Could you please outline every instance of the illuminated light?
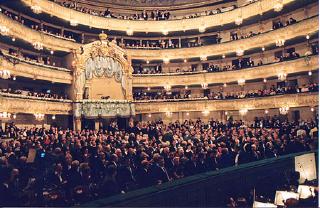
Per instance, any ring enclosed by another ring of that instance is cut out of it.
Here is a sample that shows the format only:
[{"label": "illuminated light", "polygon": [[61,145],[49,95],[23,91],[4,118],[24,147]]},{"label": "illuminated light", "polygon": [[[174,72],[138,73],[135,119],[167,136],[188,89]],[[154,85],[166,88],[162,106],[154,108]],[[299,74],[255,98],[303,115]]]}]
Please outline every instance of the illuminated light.
[{"label": "illuminated light", "polygon": [[283,9],[283,1],[281,0],[277,0],[277,1],[273,8],[274,8],[274,11],[279,12]]},{"label": "illuminated light", "polygon": [[13,114],[12,118],[15,119],[16,119],[17,115],[15,114]]},{"label": "illuminated light", "polygon": [[167,64],[170,62],[170,59],[168,58],[164,58],[163,61],[166,65]]},{"label": "illuminated light", "polygon": [[35,113],[34,115],[37,121],[38,120],[44,120],[45,115],[40,113]]},{"label": "illuminated light", "polygon": [[171,86],[169,85],[165,85],[164,88],[166,91],[170,91],[171,90]]},{"label": "illuminated light", "polygon": [[0,24],[0,34],[4,36],[8,35],[9,31],[9,30],[10,29],[5,26],[1,26]]},{"label": "illuminated light", "polygon": [[223,87],[227,87],[227,84],[225,83],[224,82]]},{"label": "illuminated light", "polygon": [[0,78],[5,79],[9,79],[11,76],[11,72],[8,70],[0,70]]},{"label": "illuminated light", "polygon": [[172,116],[172,112],[168,112],[170,111],[166,112],[165,114],[167,117],[171,117]]},{"label": "illuminated light", "polygon": [[38,5],[33,5],[32,7],[31,5],[31,10],[36,14],[40,14],[42,12],[42,8]]},{"label": "illuminated light", "polygon": [[148,86],[147,91],[150,91],[150,87],[149,88]]},{"label": "illuminated light", "polygon": [[283,39],[279,39],[275,41],[277,42],[275,43],[277,47],[279,47],[284,46],[285,42],[285,40]]},{"label": "illuminated light", "polygon": [[236,52],[237,57],[238,56],[240,56],[244,55],[244,50],[240,49],[239,48]]},{"label": "illuminated light", "polygon": [[148,117],[151,118],[152,116],[152,114],[148,114]]},{"label": "illuminated light", "polygon": [[200,28],[199,26],[199,32],[201,33],[205,32],[206,28],[205,26],[201,26]]},{"label": "illuminated light", "polygon": [[72,26],[76,26],[80,23],[76,20],[72,19],[71,21],[70,19],[70,25]]},{"label": "illuminated light", "polygon": [[278,79],[282,81],[286,80],[287,76],[287,74],[283,72],[278,74]]},{"label": "illuminated light", "polygon": [[207,110],[202,111],[202,113],[204,116],[208,116],[210,113],[210,111],[206,109]]},{"label": "illuminated light", "polygon": [[133,31],[132,29],[129,29],[126,31],[127,35],[132,36],[134,32]]},{"label": "illuminated light", "polygon": [[148,65],[150,63],[148,59],[146,62]]},{"label": "illuminated light", "polygon": [[16,39],[13,37],[12,40],[14,43]]},{"label": "illuminated light", "polygon": [[306,39],[309,40],[310,38],[310,36],[308,35],[306,35]]},{"label": "illuminated light", "polygon": [[265,79],[264,77],[263,82],[266,83],[267,81],[266,77]]},{"label": "illuminated light", "polygon": [[223,54],[222,57],[223,59],[227,57]]},{"label": "illuminated light", "polygon": [[228,115],[228,111],[225,111],[225,115]]},{"label": "illuminated light", "polygon": [[39,42],[35,42],[32,44],[35,49],[38,50],[43,50],[43,44]]},{"label": "illuminated light", "polygon": [[202,61],[206,61],[207,60],[207,56],[206,55],[202,55],[201,57],[200,55],[200,60]]},{"label": "illuminated light", "polygon": [[240,109],[239,112],[239,114],[243,116],[247,114],[248,110],[249,109]]},{"label": "illuminated light", "polygon": [[281,115],[285,115],[288,114],[290,108],[287,106],[282,106],[284,107],[280,107],[279,110],[279,111]]},{"label": "illuminated light", "polygon": [[312,107],[311,106],[311,110],[310,108],[311,112],[314,112],[315,109]]},{"label": "illuminated light", "polygon": [[184,63],[188,62],[187,61],[187,59],[184,59]]},{"label": "illuminated light", "polygon": [[243,23],[243,19],[240,15],[239,17],[235,19],[235,24],[237,25],[241,25]]},{"label": "illuminated light", "polygon": [[308,74],[310,76],[312,76],[312,71],[309,71]]},{"label": "illuminated light", "polygon": [[185,86],[185,89],[188,89],[188,86]]},{"label": "illuminated light", "polygon": [[54,115],[52,115],[52,120],[55,120],[56,118],[56,116]]},{"label": "illuminated light", "polygon": [[265,110],[264,113],[267,114],[270,112],[267,110]]},{"label": "illuminated light", "polygon": [[11,117],[11,113],[5,112],[0,112],[0,118],[10,118]]},{"label": "illuminated light", "polygon": [[186,114],[186,116],[189,116],[190,115],[188,111]]},{"label": "illuminated light", "polygon": [[170,33],[166,30],[164,30],[162,31],[163,35],[168,35]]},{"label": "illuminated light", "polygon": [[262,47],[262,51],[265,51],[265,47]]},{"label": "illuminated light", "polygon": [[204,89],[207,89],[208,87],[208,83],[201,83],[201,87]]},{"label": "illuminated light", "polygon": [[13,79],[14,82],[16,80],[16,76],[13,76],[12,80]]},{"label": "illuminated light", "polygon": [[242,86],[245,85],[245,79],[239,79],[238,81],[238,85]]},{"label": "illuminated light", "polygon": [[306,199],[310,197],[314,197],[315,195],[315,187],[311,186],[303,185],[299,185],[298,188],[299,198],[302,199]]},{"label": "illuminated light", "polygon": [[51,49],[50,54],[53,55],[54,53],[53,49],[52,51]]}]

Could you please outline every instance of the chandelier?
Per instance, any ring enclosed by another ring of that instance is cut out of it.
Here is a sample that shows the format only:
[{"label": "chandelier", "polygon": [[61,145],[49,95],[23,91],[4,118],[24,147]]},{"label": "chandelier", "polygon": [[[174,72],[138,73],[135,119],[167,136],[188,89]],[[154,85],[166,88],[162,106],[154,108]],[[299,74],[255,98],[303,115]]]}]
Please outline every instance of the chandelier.
[{"label": "chandelier", "polygon": [[11,117],[11,113],[5,112],[1,112],[0,114],[0,118],[10,118]]},{"label": "chandelier", "polygon": [[280,106],[279,111],[281,115],[285,115],[288,114],[289,108],[288,106],[283,106],[285,107],[281,107]]},{"label": "chandelier", "polygon": [[239,112],[240,115],[243,116],[247,114],[248,110],[249,109],[240,109]]},{"label": "chandelier", "polygon": [[208,87],[208,83],[201,83],[201,87],[204,89],[207,89]]},{"label": "chandelier", "polygon": [[285,40],[283,39],[278,39],[280,40],[276,40],[276,46],[279,47],[284,46]]},{"label": "chandelier", "polygon": [[70,20],[70,25],[73,26],[77,26],[78,25],[78,21],[76,20],[72,20],[74,19]]},{"label": "chandelier", "polygon": [[243,86],[245,83],[245,79],[239,79],[238,81],[238,85]]},{"label": "chandelier", "polygon": [[38,120],[44,120],[45,115],[40,113],[35,113],[34,115],[37,121]]},{"label": "chandelier", "polygon": [[43,50],[43,44],[39,42],[35,42],[34,41],[33,46],[36,50]]},{"label": "chandelier", "polygon": [[9,31],[9,30],[10,29],[5,26],[0,25],[0,34],[4,36],[8,35]]},{"label": "chandelier", "polygon": [[31,6],[32,11],[37,14],[41,13],[42,12],[42,8],[41,7],[37,5],[32,5],[34,6]]},{"label": "chandelier", "polygon": [[241,25],[243,22],[243,18],[240,16],[236,18],[235,21],[236,26],[237,25]]},{"label": "chandelier", "polygon": [[283,73],[279,73],[278,75],[278,79],[281,81],[282,81],[286,80],[287,74],[282,72]]},{"label": "chandelier", "polygon": [[239,48],[236,52],[237,57],[238,56],[240,56],[244,55],[244,50],[240,49]]},{"label": "chandelier", "polygon": [[171,86],[169,85],[165,85],[164,88],[166,91],[170,91],[171,90]]},{"label": "chandelier", "polygon": [[9,79],[11,76],[11,72],[8,70],[1,70],[0,73],[0,78],[5,79]]},{"label": "chandelier", "polygon": [[283,4],[282,0],[277,0],[277,1],[273,8],[274,8],[274,11],[278,12],[282,10],[283,8]]}]

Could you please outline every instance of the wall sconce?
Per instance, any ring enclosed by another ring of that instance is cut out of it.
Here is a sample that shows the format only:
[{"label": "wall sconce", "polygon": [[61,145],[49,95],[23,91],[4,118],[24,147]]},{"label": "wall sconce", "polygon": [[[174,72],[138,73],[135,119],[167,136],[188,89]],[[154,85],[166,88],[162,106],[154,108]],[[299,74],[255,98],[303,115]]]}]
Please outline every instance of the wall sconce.
[{"label": "wall sconce", "polygon": [[5,79],[9,79],[11,76],[11,72],[8,70],[0,70],[0,78]]},{"label": "wall sconce", "polygon": [[168,30],[164,30],[162,31],[163,35],[168,35],[169,34]]},{"label": "wall sconce", "polygon": [[204,89],[207,89],[208,88],[208,84],[206,83],[201,83],[201,87]]},{"label": "wall sconce", "polygon": [[243,18],[240,16],[238,16],[235,20],[235,24],[237,25],[241,25],[243,22]]},{"label": "wall sconce", "polygon": [[282,72],[278,74],[278,78],[281,82],[282,81],[286,80],[287,74],[283,72]]},{"label": "wall sconce", "polygon": [[200,34],[201,33],[205,32],[206,28],[205,26],[200,26],[199,29]]},{"label": "wall sconce", "polygon": [[169,112],[169,111],[165,113],[167,117],[171,117],[172,116],[172,112]]},{"label": "wall sconce", "polygon": [[249,109],[240,109],[239,112],[240,115],[243,116],[247,114],[248,110]]},{"label": "wall sconce", "polygon": [[202,113],[204,116],[208,116],[210,113],[210,111],[206,109],[207,110],[202,111]]},{"label": "wall sconce", "polygon": [[223,87],[227,87],[227,84],[225,83],[224,82]]},{"label": "wall sconce", "polygon": [[43,50],[43,44],[39,42],[35,42],[32,44],[35,49],[38,50]]},{"label": "wall sconce", "polygon": [[206,55],[202,55],[201,57],[200,55],[200,60],[202,61],[206,61],[207,60],[207,56]]},{"label": "wall sconce", "polygon": [[42,12],[42,8],[40,6],[36,5],[32,5],[31,8],[32,11],[36,14],[40,14]]},{"label": "wall sconce", "polygon": [[8,35],[9,31],[9,28],[5,27],[7,26],[2,26],[1,24],[0,29],[0,34],[4,36]]},{"label": "wall sconce", "polygon": [[170,91],[171,90],[171,86],[169,85],[165,85],[164,88],[166,91]]},{"label": "wall sconce", "polygon": [[280,106],[279,111],[281,115],[287,115],[289,111],[290,108],[287,106],[283,106],[285,107],[281,107]]},{"label": "wall sconce", "polygon": [[236,52],[236,55],[239,56],[243,56],[244,54],[244,50],[240,49],[239,48]]},{"label": "wall sconce", "polygon": [[148,117],[151,118],[152,116],[152,114],[148,114]]},{"label": "wall sconce", "polygon": [[76,20],[72,19],[70,21],[70,25],[72,26],[76,26],[80,23]]},{"label": "wall sconce", "polygon": [[277,0],[277,1],[273,8],[274,8],[274,11],[278,12],[282,10],[283,8],[283,1],[281,0]]},{"label": "wall sconce", "polygon": [[263,112],[266,114],[270,113],[269,112],[267,109]]},{"label": "wall sconce", "polygon": [[245,85],[245,79],[239,79],[238,81],[238,85],[242,86]]},{"label": "wall sconce", "polygon": [[133,34],[133,30],[131,29],[127,29],[126,33],[127,33],[128,36],[132,36]]},{"label": "wall sconce", "polygon": [[52,115],[52,120],[55,120],[56,118],[56,116],[54,115]]},{"label": "wall sconce", "polygon": [[11,117],[11,113],[5,112],[1,112],[0,114],[0,118],[6,119]]},{"label": "wall sconce", "polygon": [[309,71],[308,74],[310,76],[312,76],[312,71]]},{"label": "wall sconce", "polygon": [[285,40],[283,39],[280,39],[276,40],[276,46],[279,47],[284,46],[285,42]]},{"label": "wall sconce", "polygon": [[35,113],[34,115],[37,121],[38,120],[44,120],[45,115],[40,113]]},{"label": "wall sconce", "polygon": [[170,59],[168,58],[164,58],[163,61],[166,65],[167,64],[170,62]]}]

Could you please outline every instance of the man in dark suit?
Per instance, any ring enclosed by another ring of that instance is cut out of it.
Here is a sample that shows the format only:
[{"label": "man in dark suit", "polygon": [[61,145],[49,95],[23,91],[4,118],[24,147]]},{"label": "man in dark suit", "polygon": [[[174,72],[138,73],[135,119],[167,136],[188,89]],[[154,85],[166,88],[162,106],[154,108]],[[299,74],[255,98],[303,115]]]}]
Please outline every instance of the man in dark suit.
[{"label": "man in dark suit", "polygon": [[164,166],[165,162],[163,157],[158,154],[155,154],[153,158],[154,163],[151,167],[151,176],[152,184],[156,185],[157,184],[161,184],[170,181],[170,179],[167,171],[165,167]]},{"label": "man in dark suit", "polygon": [[137,181],[138,186],[141,188],[146,187],[150,185],[151,185],[150,176],[149,166],[150,164],[147,160],[143,160],[141,163],[141,164],[137,169],[135,173],[135,177]]}]

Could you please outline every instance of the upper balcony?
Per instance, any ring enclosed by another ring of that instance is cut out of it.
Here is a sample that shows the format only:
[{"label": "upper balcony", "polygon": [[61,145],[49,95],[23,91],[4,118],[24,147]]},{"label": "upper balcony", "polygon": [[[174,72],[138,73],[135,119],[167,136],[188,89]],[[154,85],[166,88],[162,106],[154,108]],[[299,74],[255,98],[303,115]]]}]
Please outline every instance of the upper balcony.
[{"label": "upper balcony", "polygon": [[236,22],[245,21],[250,18],[271,12],[282,6],[284,8],[288,5],[299,3],[306,3],[293,0],[284,0],[279,4],[279,0],[263,0],[226,12],[213,15],[201,16],[196,18],[177,20],[160,21],[155,24],[154,21],[128,20],[109,18],[102,17],[88,14],[64,7],[52,2],[45,0],[40,0],[36,1],[30,0],[22,0],[27,6],[39,9],[35,12],[43,12],[59,18],[69,22],[73,25],[81,24],[90,27],[109,30],[126,32],[131,34],[136,32],[151,33],[158,33],[167,34],[178,31],[190,31],[195,30],[200,31],[222,25],[233,24]]},{"label": "upper balcony", "polygon": [[229,83],[236,82],[240,79],[249,80],[262,79],[266,78],[275,77],[280,73],[290,74],[295,73],[306,72],[318,69],[318,55],[314,55],[308,60],[304,57],[294,60],[276,63],[267,64],[250,68],[233,71],[222,72],[212,73],[205,72],[189,73],[178,73],[156,74],[134,75],[133,78],[133,87],[162,87],[167,85],[172,86],[183,86],[200,85],[203,83],[215,84],[220,83]]}]

